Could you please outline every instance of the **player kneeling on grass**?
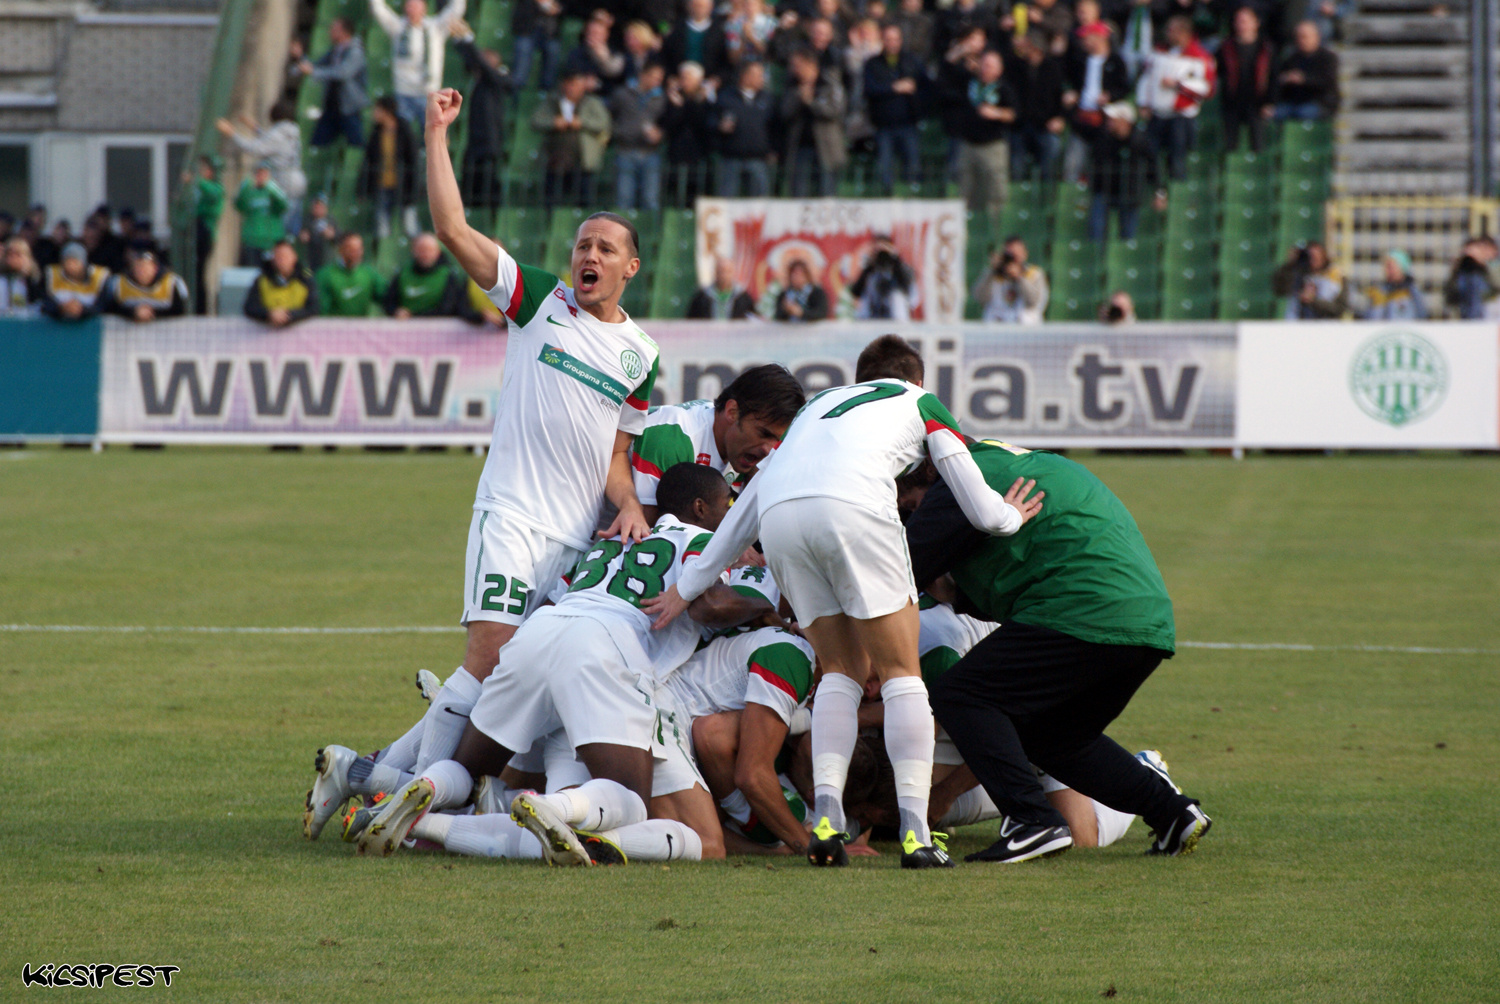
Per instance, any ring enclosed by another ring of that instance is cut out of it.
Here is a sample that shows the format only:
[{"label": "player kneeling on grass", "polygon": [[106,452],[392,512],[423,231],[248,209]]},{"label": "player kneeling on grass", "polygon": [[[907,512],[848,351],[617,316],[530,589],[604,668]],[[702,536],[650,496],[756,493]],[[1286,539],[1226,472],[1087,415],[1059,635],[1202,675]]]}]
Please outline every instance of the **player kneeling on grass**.
[{"label": "player kneeling on grass", "polygon": [[917,593],[897,509],[896,478],[929,458],[959,498],[968,522],[984,534],[1013,535],[1040,506],[1040,494],[1026,500],[1032,486],[1019,481],[1006,494],[990,488],[967,453],[957,422],[935,396],[922,391],[923,361],[901,338],[888,334],[864,348],[856,365],[857,384],[823,391],[794,420],[781,447],[767,459],[706,553],[685,570],[680,584],[649,605],[663,627],[717,578],[742,550],[759,536],[769,565],[825,671],[813,713],[812,731],[817,823],[807,850],[808,861],[818,866],[847,864],[842,791],[857,730],[857,711],[866,678],[873,673],[879,681],[886,706],[886,746],[895,769],[903,839],[903,868],[951,867],[952,863],[931,835],[926,821],[935,726],[917,661]]},{"label": "player kneeling on grass", "polygon": [[993,443],[972,443],[969,449],[985,480],[995,488],[1021,478],[1045,482],[1048,506],[1013,537],[1003,540],[973,531],[962,501],[940,481],[917,493],[921,500],[906,525],[916,580],[926,587],[947,571],[957,587],[957,608],[1001,624],[939,678],[931,691],[934,713],[970,769],[1005,817],[998,842],[967,860],[1017,862],[1067,850],[1074,841],[1065,819],[1046,799],[1033,764],[1062,783],[1117,810],[1142,817],[1157,835],[1149,853],[1171,855],[1190,853],[1212,824],[1208,816],[1157,772],[1102,734],[1159,664],[1175,652],[1175,626],[1165,584],[1136,523],[1119,499],[1083,466],[1054,454]]},{"label": "player kneeling on grass", "polygon": [[[500,775],[513,753],[562,728],[594,780],[551,796],[521,795],[512,803],[512,816],[542,839],[549,862],[587,865],[590,857],[571,827],[586,824],[595,831],[623,830],[645,822],[652,783],[652,748],[658,716],[653,700],[656,666],[682,664],[694,650],[700,633],[691,620],[664,632],[654,631],[640,605],[676,582],[684,561],[700,553],[730,507],[729,489],[721,474],[697,464],[680,464],[665,473],[657,490],[663,516],[645,539],[630,545],[614,538],[597,543],[576,566],[569,592],[555,605],[537,612],[520,627],[485,682],[454,758],[434,764],[395,794],[358,839],[359,853],[393,854],[416,822],[431,810],[460,806],[469,799],[475,777]],[[718,583],[719,602],[737,594]],[[694,844],[698,838],[684,826],[679,838]],[[716,602],[712,597],[689,616]]]}]

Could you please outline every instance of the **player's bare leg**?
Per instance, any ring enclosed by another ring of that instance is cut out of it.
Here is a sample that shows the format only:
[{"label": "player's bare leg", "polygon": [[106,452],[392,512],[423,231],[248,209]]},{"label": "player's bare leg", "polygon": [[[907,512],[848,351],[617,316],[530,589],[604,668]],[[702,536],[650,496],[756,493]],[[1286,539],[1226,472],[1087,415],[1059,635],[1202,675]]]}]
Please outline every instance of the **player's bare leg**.
[{"label": "player's bare leg", "polygon": [[725,858],[724,837],[712,795],[704,788],[696,784],[691,788],[655,798],[650,801],[650,814],[653,819],[675,820],[691,828],[701,840],[700,860],[716,860]]},{"label": "player's bare leg", "polygon": [[695,761],[714,798],[721,801],[736,791],[735,774],[740,722],[740,711],[730,711],[701,716],[693,720],[692,741]]}]

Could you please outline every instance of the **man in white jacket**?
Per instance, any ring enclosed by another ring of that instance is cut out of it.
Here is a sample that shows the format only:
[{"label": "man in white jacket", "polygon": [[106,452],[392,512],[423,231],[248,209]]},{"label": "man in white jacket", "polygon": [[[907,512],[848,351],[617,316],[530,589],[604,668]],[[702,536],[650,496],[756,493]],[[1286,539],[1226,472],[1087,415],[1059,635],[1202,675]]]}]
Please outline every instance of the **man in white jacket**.
[{"label": "man in white jacket", "polygon": [[427,0],[405,0],[403,7],[405,19],[400,19],[384,0],[369,0],[372,14],[381,28],[391,39],[392,49],[391,62],[394,94],[397,100],[399,116],[421,128],[425,119],[426,95],[442,87],[445,45],[452,23],[463,17],[467,0],[450,0],[436,16],[428,16]]}]

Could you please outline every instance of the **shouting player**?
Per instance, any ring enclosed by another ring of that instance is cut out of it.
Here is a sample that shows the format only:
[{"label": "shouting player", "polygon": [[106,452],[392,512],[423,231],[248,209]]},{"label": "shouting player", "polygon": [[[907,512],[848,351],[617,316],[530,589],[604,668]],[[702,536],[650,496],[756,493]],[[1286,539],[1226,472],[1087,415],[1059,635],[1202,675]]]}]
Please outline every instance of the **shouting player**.
[{"label": "shouting player", "polygon": [[579,226],[571,260],[572,290],[554,275],[516,262],[496,242],[468,225],[447,147],[447,133],[463,102],[455,90],[430,93],[427,112],[428,194],[436,235],[509,320],[506,360],[490,450],[478,485],[466,553],[461,620],[469,634],[463,663],[444,684],[422,721],[372,765],[344,747],[326,747],[316,756],[317,779],[308,795],[303,832],[313,840],[350,795],[384,791],[380,768],[419,770],[453,755],[484,680],[496,664],[498,651],[591,542],[605,497],[619,511],[605,536],[619,535],[626,545],[644,538],[650,529],[634,490],[628,451],[642,429],[658,367],[658,347],[619,307],[620,296],[641,267],[636,229],[628,220],[611,213],[595,213]]}]

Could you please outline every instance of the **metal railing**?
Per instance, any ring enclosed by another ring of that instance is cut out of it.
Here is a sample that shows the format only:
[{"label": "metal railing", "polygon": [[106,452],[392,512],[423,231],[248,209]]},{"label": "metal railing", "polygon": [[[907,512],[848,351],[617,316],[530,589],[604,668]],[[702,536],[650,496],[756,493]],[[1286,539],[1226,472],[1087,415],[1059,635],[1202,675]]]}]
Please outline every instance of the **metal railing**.
[{"label": "metal railing", "polygon": [[1327,215],[1328,248],[1353,286],[1363,287],[1380,281],[1383,258],[1394,249],[1406,252],[1411,258],[1414,276],[1436,317],[1443,303],[1442,287],[1467,238],[1487,235],[1500,237],[1500,199],[1465,196],[1349,196],[1329,201]]}]

